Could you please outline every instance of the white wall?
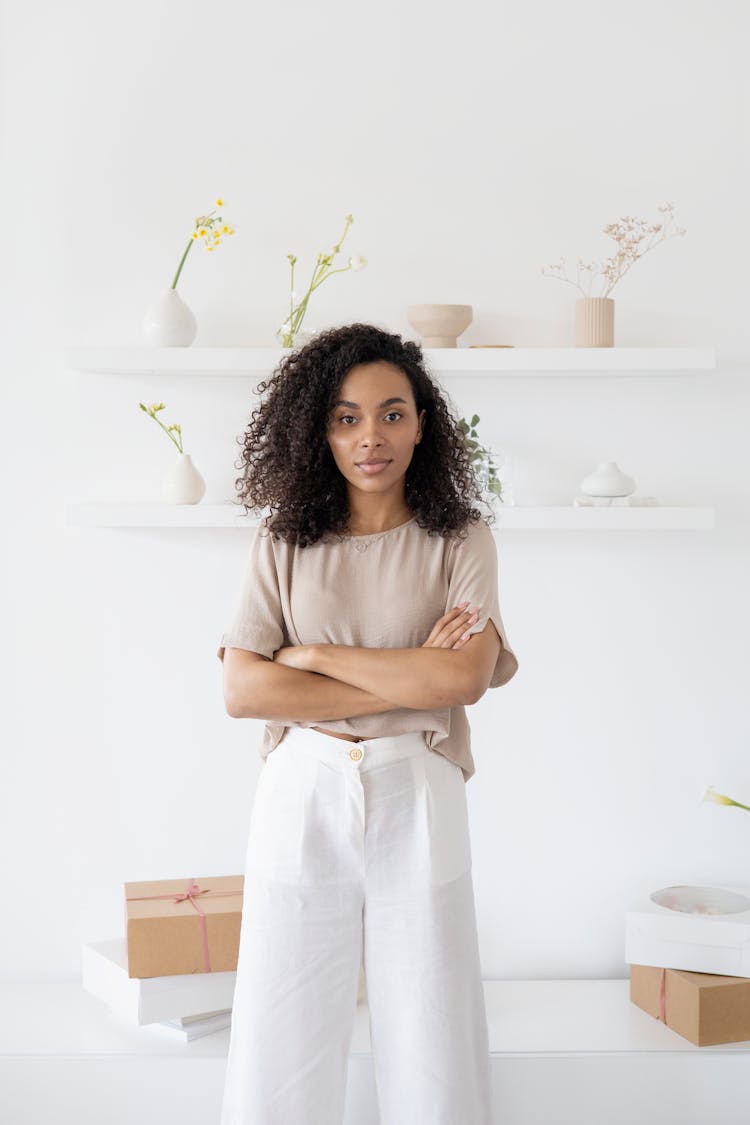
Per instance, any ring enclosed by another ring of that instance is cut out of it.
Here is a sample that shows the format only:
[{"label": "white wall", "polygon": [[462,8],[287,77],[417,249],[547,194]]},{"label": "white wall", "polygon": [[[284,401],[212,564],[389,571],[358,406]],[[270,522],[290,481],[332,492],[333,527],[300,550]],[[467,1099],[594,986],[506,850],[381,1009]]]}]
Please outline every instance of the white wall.
[{"label": "white wall", "polygon": [[64,346],[140,344],[144,307],[171,279],[194,217],[221,195],[238,234],[211,257],[191,252],[179,288],[200,322],[196,344],[270,345],[288,300],[288,251],[297,252],[303,277],[354,214],[345,250],[368,256],[368,269],[331,279],[311,303],[309,327],[367,319],[413,338],[405,306],[420,301],[470,302],[476,319],[461,341],[572,346],[574,289],[540,275],[540,263],[607,256],[613,246],[600,229],[625,213],[655,219],[657,205],[671,199],[687,235],[656,248],[615,288],[617,345],[715,345],[720,363],[715,374],[662,378],[466,380],[453,396],[459,414],[480,413],[484,437],[515,457],[517,503],[567,503],[598,460],[614,459],[663,503],[716,505],[716,529],[678,532],[500,532],[501,606],[521,670],[507,687],[487,693],[470,713],[477,773],[468,786],[483,972],[487,978],[624,977],[624,912],[635,895],[676,881],[750,882],[750,813],[697,803],[708,782],[750,804],[748,661],[748,299],[747,10],[739,1],[469,3],[225,5],[16,1],[3,5],[3,474],[9,552],[4,553],[3,874],[2,971],[77,975],[81,942],[122,933],[123,880],[240,872],[257,773],[260,725],[224,713],[216,648],[236,598],[248,537],[233,530],[102,530],[65,526],[67,501],[155,499],[174,448],[137,402],[163,400],[207,482],[206,503],[233,498],[237,444],[251,408],[251,380],[86,376],[63,369]]}]

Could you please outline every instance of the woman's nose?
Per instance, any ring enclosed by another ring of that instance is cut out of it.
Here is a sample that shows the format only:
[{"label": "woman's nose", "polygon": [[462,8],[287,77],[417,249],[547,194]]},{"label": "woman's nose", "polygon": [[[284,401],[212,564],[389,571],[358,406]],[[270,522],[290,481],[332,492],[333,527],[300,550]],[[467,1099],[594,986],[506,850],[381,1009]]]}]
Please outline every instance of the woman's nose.
[{"label": "woman's nose", "polygon": [[382,437],[377,421],[371,423],[364,422],[360,431],[360,439],[364,444],[382,443]]}]

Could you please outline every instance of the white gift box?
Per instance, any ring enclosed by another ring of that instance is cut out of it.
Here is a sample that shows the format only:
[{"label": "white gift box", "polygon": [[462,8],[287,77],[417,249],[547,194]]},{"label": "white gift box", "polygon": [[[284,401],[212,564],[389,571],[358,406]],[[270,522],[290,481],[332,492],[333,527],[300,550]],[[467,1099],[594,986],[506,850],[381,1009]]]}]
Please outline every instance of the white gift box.
[{"label": "white gift box", "polygon": [[730,886],[694,886],[682,885],[659,889],[635,904],[626,914],[625,963],[750,978],[750,888]]},{"label": "white gift box", "polygon": [[233,1001],[237,971],[228,971],[135,978],[129,977],[125,940],[122,938],[89,943],[82,945],[82,984],[84,989],[105,1002],[116,1016],[129,1024],[140,1025],[231,1009]]}]

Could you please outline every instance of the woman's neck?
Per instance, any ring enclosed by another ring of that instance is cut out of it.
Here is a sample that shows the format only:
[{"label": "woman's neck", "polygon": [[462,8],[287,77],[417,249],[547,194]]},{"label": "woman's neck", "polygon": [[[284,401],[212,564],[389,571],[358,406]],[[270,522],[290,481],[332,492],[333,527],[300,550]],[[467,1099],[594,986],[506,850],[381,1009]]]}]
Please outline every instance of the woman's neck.
[{"label": "woman's neck", "polygon": [[346,531],[350,535],[359,535],[376,534],[391,529],[409,521],[415,515],[409,508],[402,508],[399,512],[375,513],[350,513]]}]

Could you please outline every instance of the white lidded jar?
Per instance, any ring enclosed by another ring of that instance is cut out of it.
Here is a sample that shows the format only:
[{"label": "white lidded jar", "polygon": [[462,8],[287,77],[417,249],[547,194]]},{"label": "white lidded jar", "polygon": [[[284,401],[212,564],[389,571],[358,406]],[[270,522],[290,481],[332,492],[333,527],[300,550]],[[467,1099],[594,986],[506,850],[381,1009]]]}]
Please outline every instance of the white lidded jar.
[{"label": "white lidded jar", "polygon": [[634,479],[621,472],[615,461],[600,462],[594,472],[583,479],[580,484],[580,491],[588,496],[613,498],[628,496],[635,492],[636,484]]}]

